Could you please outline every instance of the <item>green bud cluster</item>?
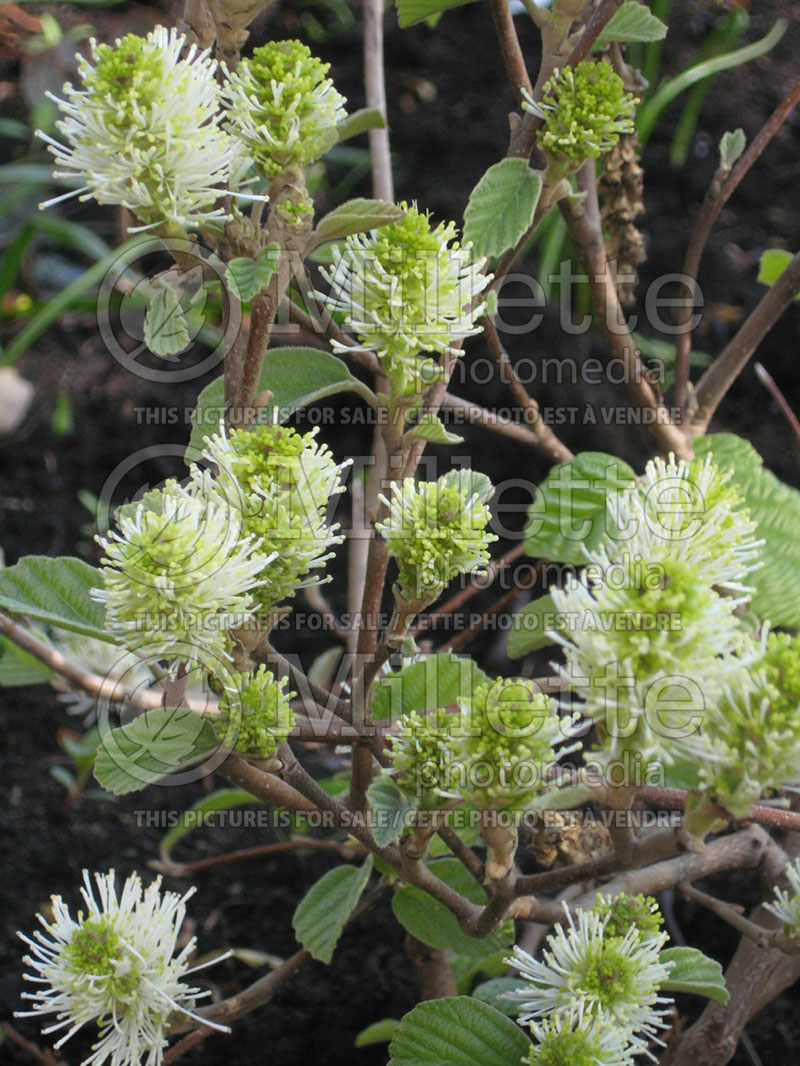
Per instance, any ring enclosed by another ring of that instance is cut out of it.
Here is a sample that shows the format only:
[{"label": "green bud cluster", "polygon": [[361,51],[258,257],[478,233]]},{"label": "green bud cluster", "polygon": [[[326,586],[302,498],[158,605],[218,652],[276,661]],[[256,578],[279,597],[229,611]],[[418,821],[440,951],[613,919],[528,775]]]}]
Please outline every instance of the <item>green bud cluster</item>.
[{"label": "green bud cluster", "polygon": [[656,900],[652,897],[641,894],[634,896],[622,892],[613,897],[598,894],[596,903],[592,909],[601,919],[606,918],[604,929],[606,937],[624,937],[631,927],[635,927],[641,937],[650,937],[659,935],[664,921]]},{"label": "green bud cluster", "polygon": [[232,739],[236,751],[267,758],[274,754],[280,744],[287,739],[295,725],[295,715],[290,703],[297,693],[285,691],[286,678],[278,679],[262,664],[254,674],[236,674],[233,685],[227,686],[219,702],[220,716],[214,722],[219,735],[229,743]]}]

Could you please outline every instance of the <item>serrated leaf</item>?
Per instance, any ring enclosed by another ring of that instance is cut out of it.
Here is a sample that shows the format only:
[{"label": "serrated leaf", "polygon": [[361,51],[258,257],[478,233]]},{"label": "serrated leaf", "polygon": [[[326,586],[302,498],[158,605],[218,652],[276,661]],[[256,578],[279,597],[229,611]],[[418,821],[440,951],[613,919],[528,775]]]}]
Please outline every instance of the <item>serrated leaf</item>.
[{"label": "serrated leaf", "polygon": [[320,242],[332,240],[352,234],[373,230],[399,220],[407,214],[400,206],[378,199],[358,198],[347,202],[334,209],[322,218],[316,228],[314,238]]},{"label": "serrated leaf", "polygon": [[[771,287],[778,280],[794,257],[792,253],[781,249],[770,249],[764,251],[760,257],[759,266],[758,281]],[[800,300],[800,293],[793,299]]]},{"label": "serrated leaf", "polygon": [[390,1041],[395,1031],[400,1024],[400,1020],[393,1018],[385,1018],[368,1026],[356,1035],[354,1046],[359,1048],[376,1044]]},{"label": "serrated leaf", "polygon": [[163,358],[175,356],[186,348],[190,340],[187,325],[179,298],[170,286],[162,285],[149,300],[144,321],[144,337],[147,347],[155,354]]},{"label": "serrated leaf", "polygon": [[[392,902],[393,913],[406,930],[423,942],[438,949],[451,950],[460,955],[475,958],[483,958],[508,948],[513,944],[514,936],[513,922],[508,921],[488,936],[480,939],[468,937],[462,932],[455,916],[444,906],[427,893],[413,885],[405,885],[396,892]],[[485,895],[481,887],[456,858],[442,858],[429,863],[430,871],[470,901],[477,904],[485,903]]]},{"label": "serrated leaf", "polygon": [[[317,349],[301,347],[269,349],[266,353],[257,391],[270,390],[273,398],[259,413],[259,417],[270,422],[274,413],[282,424],[298,409],[337,392],[350,391],[363,395],[365,390],[363,384],[351,375],[346,365],[335,356]],[[221,376],[204,388],[198,398],[197,405],[191,416],[192,430],[186,457],[187,463],[199,459],[206,439],[218,432],[219,424],[224,412],[224,382]]]},{"label": "serrated leaf", "polygon": [[508,637],[508,657],[518,658],[533,651],[554,644],[553,640],[545,633],[545,628],[553,624],[556,609],[551,596],[547,593],[528,604],[514,615]]},{"label": "serrated leaf", "polygon": [[395,1033],[390,1046],[390,1066],[513,1066],[528,1058],[532,1043],[519,1026],[491,1006],[472,997],[463,996],[426,1001],[419,1004],[403,1018]]},{"label": "serrated leaf", "polygon": [[614,529],[609,527],[608,501],[632,488],[635,482],[635,473],[628,464],[613,456],[597,452],[582,452],[573,459],[554,467],[540,486],[529,513],[525,544],[528,555],[579,566],[587,562],[584,546],[590,552],[599,546],[606,532],[613,535]]},{"label": "serrated leaf", "polygon": [[99,783],[110,792],[120,795],[139,790],[160,779],[189,766],[213,752],[220,745],[211,724],[196,713],[184,707],[151,709],[124,725],[106,732],[102,737],[95,760],[94,774]]},{"label": "serrated leaf", "polygon": [[6,638],[0,638],[0,687],[13,688],[46,683],[54,676],[54,672],[33,656]]},{"label": "serrated leaf", "polygon": [[250,792],[238,789],[224,788],[216,791],[193,804],[185,813],[174,827],[169,829],[162,839],[159,848],[161,860],[165,862],[169,860],[171,852],[178,842],[196,827],[203,825],[207,816],[217,811],[230,810],[247,804],[260,803]]},{"label": "serrated leaf", "polygon": [[508,993],[522,987],[524,983],[522,978],[516,977],[501,976],[492,978],[475,987],[472,993],[473,997],[490,1005],[507,1016],[511,1017],[518,1013],[521,1008],[521,1003],[502,998]]},{"label": "serrated leaf", "polygon": [[674,964],[671,969],[667,981],[660,986],[661,991],[688,993],[709,998],[724,1006],[730,1000],[721,965],[700,951],[690,947],[675,947],[662,950],[659,957],[662,963],[670,962]]},{"label": "serrated leaf", "polygon": [[67,557],[26,556],[13,566],[0,571],[0,609],[68,630],[114,643],[114,639],[104,629],[105,609],[89,597],[89,589],[102,587],[102,578],[98,570],[77,558]]},{"label": "serrated leaf", "polygon": [[440,14],[444,11],[474,1],[472,0],[397,0],[398,21],[401,28],[405,28],[419,22],[424,21]]},{"label": "serrated leaf", "polygon": [[624,43],[643,42],[651,42],[661,40],[666,36],[668,27],[643,5],[635,0],[627,0],[618,11],[614,14],[599,35],[595,43],[595,48],[615,41]]},{"label": "serrated leaf", "polygon": [[410,435],[415,439],[419,439],[438,444],[455,444],[463,442],[462,437],[447,430],[439,419],[437,415],[431,412],[423,412]]},{"label": "serrated leaf", "polygon": [[383,115],[378,108],[363,108],[352,113],[336,126],[337,136],[337,144],[342,142],[369,130],[385,128],[386,123]]},{"label": "serrated leaf", "polygon": [[800,492],[784,483],[764,467],[761,457],[750,443],[732,434],[718,434],[698,438],[694,443],[696,454],[703,459],[710,454],[722,470],[733,469],[731,482],[737,485],[753,518],[757,523],[756,536],[766,541],[761,551],[763,566],[748,575],[746,583],[756,589],[749,606],[758,617],[776,627],[800,628]]},{"label": "serrated leaf", "polygon": [[746,146],[746,137],[742,128],[737,128],[736,130],[727,132],[722,136],[719,148],[721,166],[726,169],[730,169],[741,156]]},{"label": "serrated leaf", "polygon": [[473,660],[448,653],[431,656],[403,668],[395,673],[384,676],[377,684],[372,709],[373,720],[395,719],[414,711],[421,712],[457,702],[461,696],[469,697],[476,686],[488,681],[488,677]]},{"label": "serrated leaf", "polygon": [[542,176],[531,169],[524,159],[505,159],[489,168],[472,191],[464,216],[464,242],[472,241],[474,256],[479,257],[499,254],[514,246],[531,225],[542,188]]},{"label": "serrated leaf", "polygon": [[292,922],[297,939],[314,958],[325,963],[330,963],[336,945],[347,920],[354,909],[369,879],[373,863],[371,854],[361,866],[344,865],[327,872],[309,891],[297,907]]},{"label": "serrated leaf", "polygon": [[391,778],[385,773],[374,779],[367,792],[367,797],[372,810],[371,830],[376,843],[380,847],[386,846],[399,838],[406,824],[408,814],[416,808],[414,802],[406,797]]},{"label": "serrated leaf", "polygon": [[280,246],[273,242],[261,250],[257,260],[247,257],[234,258],[227,264],[225,272],[227,284],[241,303],[247,303],[268,284],[278,267],[280,255]]}]

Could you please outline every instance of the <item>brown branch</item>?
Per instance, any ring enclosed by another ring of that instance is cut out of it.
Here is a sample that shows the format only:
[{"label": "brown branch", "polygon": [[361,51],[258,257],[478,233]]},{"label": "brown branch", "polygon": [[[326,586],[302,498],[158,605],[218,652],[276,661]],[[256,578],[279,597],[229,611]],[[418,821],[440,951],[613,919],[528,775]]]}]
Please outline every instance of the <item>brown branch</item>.
[{"label": "brown branch", "polygon": [[509,80],[513,88],[518,106],[522,101],[521,89],[524,88],[530,95],[532,86],[520,45],[508,0],[491,0],[491,8],[500,47]]},{"label": "brown branch", "polygon": [[429,1000],[455,996],[457,992],[452,970],[449,964],[447,951],[434,948],[408,933],[405,939],[405,950],[415,969],[419,986],[421,1000]]},{"label": "brown branch", "polygon": [[[744,825],[751,823],[778,829],[800,832],[800,812],[769,807],[761,804],[754,804],[745,817],[732,823],[738,825]],[[657,807],[672,809],[683,809],[688,794],[685,790],[655,786],[645,786],[637,791],[637,796],[645,802]]]},{"label": "brown branch", "polygon": [[484,408],[479,405],[447,392],[441,403],[442,408],[460,413],[469,425],[479,425],[516,442],[540,450],[540,444],[535,435],[528,426],[517,422]]},{"label": "brown branch", "polygon": [[[720,169],[705,198],[698,221],[693,230],[684,260],[682,274],[696,282],[701,258],[712,229],[722,208],[780,128],[800,98],[800,79],[798,79],[731,170],[726,173]],[[689,327],[691,307],[683,307],[680,312],[680,325],[687,327],[676,337],[675,392],[675,404],[682,408],[686,405],[692,336]]]},{"label": "brown branch", "polygon": [[278,806],[290,811],[310,811],[316,809],[316,804],[274,775],[260,770],[254,766],[243,756],[233,751],[219,768],[218,772],[237,787],[243,789],[272,806]]},{"label": "brown branch", "polygon": [[379,110],[386,124],[383,128],[369,130],[369,142],[372,171],[373,196],[392,203],[394,199],[391,159],[389,143],[385,84],[383,28],[384,8],[382,0],[364,0],[363,8],[364,24],[364,70],[367,107]]}]

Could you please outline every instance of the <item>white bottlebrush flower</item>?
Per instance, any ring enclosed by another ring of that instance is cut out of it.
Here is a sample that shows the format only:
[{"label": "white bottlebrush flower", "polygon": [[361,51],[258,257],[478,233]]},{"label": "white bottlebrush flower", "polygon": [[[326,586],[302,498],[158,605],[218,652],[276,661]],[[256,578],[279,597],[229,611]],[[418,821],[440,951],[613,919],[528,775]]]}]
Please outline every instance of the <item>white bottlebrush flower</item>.
[{"label": "white bottlebrush flower", "polygon": [[788,863],[785,868],[785,874],[791,888],[788,892],[777,887],[775,889],[775,901],[765,904],[765,908],[783,922],[785,934],[792,937],[800,937],[800,857]]},{"label": "white bottlebrush flower", "polygon": [[[64,100],[54,97],[65,117],[56,124],[66,144],[40,133],[55,157],[57,178],[78,179],[80,186],[72,195],[95,199],[102,204],[123,204],[141,221],[141,230],[166,222],[182,229],[228,218],[217,202],[225,192],[235,143],[220,126],[219,89],[215,76],[217,64],[206,51],[200,52],[174,31],[158,26],[144,38],[131,34],[111,45],[91,41],[92,61],[82,58],[78,69],[83,88],[64,86]],[[67,197],[57,197],[43,207]]]},{"label": "white bottlebrush flower", "polygon": [[726,681],[757,653],[734,614],[734,601],[719,595],[704,581],[703,569],[665,553],[651,562],[638,556],[611,561],[601,547],[581,575],[569,578],[564,588],[551,590],[557,620],[548,635],[563,648],[567,664],[556,668],[583,702],[582,711],[598,725],[604,754],[615,759],[624,751],[636,752],[644,759],[659,758],[669,763],[693,743],[709,704],[720,696]]},{"label": "white bottlebrush flower", "polygon": [[589,1028],[596,1023],[623,1031],[635,1051],[645,1051],[650,1040],[658,1040],[657,1032],[667,1026],[664,1018],[672,1002],[671,998],[659,996],[659,988],[667,980],[671,964],[660,962],[660,952],[668,938],[666,932],[642,937],[634,924],[623,936],[607,936],[605,932],[606,919],[591,911],[581,911],[576,922],[565,905],[568,922],[561,925],[548,937],[541,962],[517,946],[506,962],[517,969],[527,985],[506,994],[505,998],[519,1004],[521,1022],[563,1013],[578,1028]]},{"label": "white bottlebrush flower", "polygon": [[587,1027],[577,1027],[568,1014],[560,1013],[546,1019],[540,1023],[530,1022],[530,1031],[534,1041],[527,1060],[528,1066],[633,1066],[633,1053],[625,1034],[617,1028],[597,1022]]},{"label": "white bottlebrush flower", "polygon": [[290,166],[304,166],[316,160],[335,144],[338,136],[337,125],[346,117],[345,100],[326,76],[330,66],[313,56],[306,46],[295,40],[271,41],[255,49],[252,57],[243,59],[235,70],[227,71],[227,81],[223,93],[228,109],[227,116],[230,129],[244,146],[262,174],[272,179]]},{"label": "white bottlebrush flower", "polygon": [[420,393],[431,377],[432,363],[418,360],[419,353],[452,351],[454,343],[481,331],[476,323],[486,307],[478,298],[491,281],[491,276],[480,273],[486,259],[473,260],[470,245],[460,246],[453,222],[432,227],[429,216],[413,206],[400,205],[406,212],[402,219],[364,235],[352,235],[333,249],[334,266],[331,272],[323,271],[331,287],[329,295],[319,294],[332,312],[343,312],[347,326],[355,333],[363,347],[375,351],[382,360],[396,396]]},{"label": "white bottlebrush flower", "polygon": [[[174,1011],[192,1016],[196,1000],[206,994],[182,981],[192,971],[187,962],[195,947],[194,937],[176,954],[177,937],[185,915],[185,902],[195,889],[182,895],[160,891],[160,877],[144,890],[138,874],[128,876],[118,899],[112,870],[106,874],[95,874],[95,887],[87,870],[81,892],[88,911],[73,918],[60,896],[52,896],[52,920],[37,916],[44,930],[35,931],[32,938],[18,933],[32,952],[24,958],[33,971],[24,978],[42,987],[22,997],[33,1002],[33,1009],[18,1014],[44,1018],[55,1014],[56,1020],[43,1029],[44,1034],[68,1029],[55,1045],[57,1049],[84,1025],[95,1022],[99,1036],[83,1066],[98,1066],[110,1060],[111,1066],[160,1066],[167,1041],[164,1028]],[[226,1032],[225,1027],[206,1022]]]},{"label": "white bottlebrush flower", "polygon": [[306,586],[321,582],[317,572],[333,557],[332,548],[343,541],[338,524],[328,522],[327,513],[332,499],[344,491],[343,473],[350,460],[337,464],[328,447],[316,441],[317,429],[305,434],[283,425],[263,425],[226,432],[224,427],[207,442],[203,457],[216,467],[216,475],[193,466],[192,477],[205,493],[221,499],[241,516],[243,533],[252,536],[261,551],[274,553],[275,562],[262,576],[255,593],[259,603],[267,609]]},{"label": "white bottlebrush flower", "polygon": [[186,489],[169,480],[163,488],[147,494],[131,513],[122,513],[118,519],[119,531],[112,531],[107,538],[96,538],[104,550],[103,589],[92,590],[93,597],[105,606],[108,627],[127,647],[144,655],[175,660],[171,665],[197,663],[213,670],[228,654],[228,630],[251,622],[255,609],[253,590],[263,579],[264,570],[275,557],[258,551],[252,537],[243,536],[241,514],[220,498],[205,498],[201,492]]},{"label": "white bottlebrush flower", "polygon": [[492,515],[486,503],[494,491],[487,476],[465,469],[452,471],[433,482],[416,482],[412,477],[392,485],[391,501],[382,495],[381,500],[389,509],[388,518],[375,527],[387,542],[389,554],[398,561],[400,587],[406,599],[427,598],[430,603],[457,574],[474,572],[486,566],[490,559],[488,545],[498,538],[486,529]]},{"label": "white bottlebrush flower", "polygon": [[647,464],[644,477],[635,487],[611,499],[608,528],[621,530],[614,538],[608,538],[606,547],[610,557],[638,554],[645,559],[658,559],[666,553],[696,567],[705,583],[731,595],[737,603],[746,601],[753,590],[742,583],[748,574],[762,565],[759,556],[763,542],[755,539],[756,526],[736,488],[730,484],[731,472],[720,472],[711,459],[677,462],[672,454],[667,461],[657,457]]}]

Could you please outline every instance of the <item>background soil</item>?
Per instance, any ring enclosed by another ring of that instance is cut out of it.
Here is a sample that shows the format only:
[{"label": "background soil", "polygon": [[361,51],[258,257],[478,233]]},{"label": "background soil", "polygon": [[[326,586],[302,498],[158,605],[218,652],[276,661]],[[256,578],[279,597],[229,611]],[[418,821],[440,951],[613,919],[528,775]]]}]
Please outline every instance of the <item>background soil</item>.
[{"label": "background soil", "polygon": [[[131,374],[113,361],[99,339],[93,316],[75,313],[58,323],[20,360],[19,369],[38,386],[34,409],[18,433],[0,442],[0,540],[9,566],[23,554],[77,554],[96,562],[92,516],[77,501],[81,491],[99,496],[119,465],[144,446],[157,446],[120,484],[115,498],[183,471],[178,450],[187,437],[182,414],[214,373],[182,384],[157,384]],[[89,793],[75,806],[48,770],[68,761],[55,741],[59,728],[78,728],[50,688],[2,692],[2,789],[5,814],[0,844],[5,873],[0,884],[0,1007],[7,1015],[20,1004],[20,949],[14,930],[30,930],[35,911],[56,891],[75,903],[81,869],[144,870],[157,853],[161,831],[137,825],[136,811],[181,810],[203,795],[202,783],[180,789],[157,787],[119,801]],[[388,86],[392,145],[397,157],[397,197],[416,199],[438,217],[460,219],[469,192],[482,172],[505,153],[510,98],[487,7],[481,2],[446,14],[436,33],[423,26],[400,32],[392,14],[387,19]],[[403,951],[403,936],[386,903],[345,934],[330,967],[310,965],[255,1017],[240,1021],[232,1038],[214,1037],[185,1057],[186,1064],[262,1061],[281,1066],[310,1062],[363,1066],[386,1062],[384,1047],[353,1050],[353,1037],[362,1027],[385,1016],[401,1016],[417,998],[415,978]],[[639,293],[652,278],[679,268],[690,229],[715,165],[715,147],[724,130],[741,125],[750,138],[797,76],[800,22],[790,0],[764,0],[752,14],[747,40],[761,38],[780,14],[790,20],[788,33],[769,57],[718,77],[706,102],[688,163],[678,172],[669,168],[668,147],[681,108],[669,110],[645,154],[648,253]],[[696,345],[717,353],[763,290],[755,281],[757,259],[764,246],[799,247],[798,195],[800,114],[795,112],[723,213],[705,256],[700,279],[707,309]],[[191,904],[201,953],[229,944],[285,957],[296,949],[290,919],[301,894],[332,864],[331,858],[309,852],[210,869],[196,875],[199,892]],[[749,367],[727,400],[713,428],[738,432],[752,441],[778,476],[798,485],[797,451],[790,431]],[[761,1014],[748,1031],[759,1057],[773,1066],[794,1065],[800,1032],[795,988]],[[509,473],[538,482],[549,465],[537,455],[470,429],[459,451],[498,481]],[[24,62],[1,59],[6,113],[20,118],[47,85],[58,88],[65,75],[50,56]],[[550,314],[533,336],[506,338],[512,359],[558,355],[582,360],[604,354],[603,342],[595,335],[565,339]],[[574,425],[560,428],[573,450],[592,448],[616,452],[640,468],[653,446],[643,428]],[[795,368],[800,317],[794,307],[768,337],[758,354],[794,406],[800,408],[800,389]],[[664,50],[663,72],[672,75],[684,66],[720,12],[714,3],[682,3]],[[326,58],[352,109],[363,104],[358,27],[354,25],[311,45]],[[151,25],[158,7],[124,4],[110,11],[57,6],[57,17],[69,24],[92,17],[102,38]],[[304,33],[309,12],[330,29],[338,18],[336,6],[293,8],[280,3],[257,23],[255,39]],[[716,918],[679,907],[677,917],[685,936],[725,963],[736,943]],[[188,860],[266,841],[269,835],[231,829],[196,832],[177,851]],[[569,395],[546,383],[535,391],[541,405],[626,402],[620,392],[603,385]],[[339,454],[366,454],[369,431],[333,425],[321,431]],[[484,668],[510,673],[502,634],[485,634],[472,645]],[[253,976],[242,963],[228,962],[209,972],[219,994],[228,994]],[[44,241],[26,265],[25,285],[35,294],[55,258]],[[109,240],[119,225],[114,213],[73,204],[63,210],[70,218],[91,219]],[[336,185],[350,180],[354,172],[341,162],[330,168],[319,197],[321,211],[335,202]],[[509,395],[497,381],[462,390],[485,405],[509,406]],[[311,659],[334,642],[319,634],[299,632],[289,641]],[[68,397],[75,428],[54,433],[53,416],[59,396]],[[168,408],[181,412],[175,424],[141,425],[141,410]],[[714,886],[742,902],[753,903],[744,878]],[[523,47],[535,67],[536,34],[519,18]],[[30,1062],[30,1056],[5,1044],[8,1062]],[[80,1040],[64,1049],[67,1060],[79,1062]],[[759,1062],[740,1048],[735,1064]],[[36,1039],[35,1026],[20,1020],[19,1030]],[[363,177],[351,193],[370,194]],[[334,606],[344,611],[343,597],[334,591]],[[535,272],[536,253],[523,265]],[[474,341],[467,353],[485,353]]]}]

